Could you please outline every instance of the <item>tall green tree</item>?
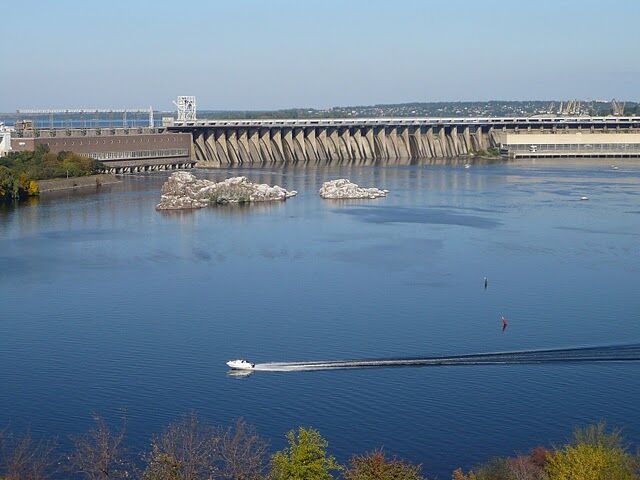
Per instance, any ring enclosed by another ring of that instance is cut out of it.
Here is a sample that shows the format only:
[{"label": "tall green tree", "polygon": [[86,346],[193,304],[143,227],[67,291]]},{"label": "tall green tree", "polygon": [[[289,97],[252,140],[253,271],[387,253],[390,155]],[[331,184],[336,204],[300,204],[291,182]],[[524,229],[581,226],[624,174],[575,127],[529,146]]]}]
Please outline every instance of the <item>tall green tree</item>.
[{"label": "tall green tree", "polygon": [[338,472],[343,469],[336,461],[334,457],[327,454],[328,443],[316,429],[300,427],[297,433],[292,430],[287,435],[289,446],[285,449],[272,455],[270,478],[274,480],[330,480],[334,478],[332,472]]}]

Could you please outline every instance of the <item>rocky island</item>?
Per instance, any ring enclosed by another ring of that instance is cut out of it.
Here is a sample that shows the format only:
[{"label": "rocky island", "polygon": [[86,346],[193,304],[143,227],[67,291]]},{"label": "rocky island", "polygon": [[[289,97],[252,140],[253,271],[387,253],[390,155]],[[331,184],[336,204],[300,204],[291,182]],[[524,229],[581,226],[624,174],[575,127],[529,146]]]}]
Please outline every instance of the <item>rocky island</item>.
[{"label": "rocky island", "polygon": [[167,179],[161,190],[162,195],[160,203],[156,206],[156,210],[172,210],[201,208],[210,205],[216,205],[232,203],[240,204],[256,202],[281,201],[296,195],[297,191],[289,191],[277,185],[273,186],[265,184],[252,183],[245,176],[228,178],[220,182],[216,182],[205,179],[197,179],[193,174],[186,172],[176,172]]},{"label": "rocky island", "polygon": [[389,190],[383,190],[376,188],[368,188],[360,187],[347,179],[338,179],[323,183],[323,184],[319,192],[321,197],[327,199],[372,199],[386,196]]}]

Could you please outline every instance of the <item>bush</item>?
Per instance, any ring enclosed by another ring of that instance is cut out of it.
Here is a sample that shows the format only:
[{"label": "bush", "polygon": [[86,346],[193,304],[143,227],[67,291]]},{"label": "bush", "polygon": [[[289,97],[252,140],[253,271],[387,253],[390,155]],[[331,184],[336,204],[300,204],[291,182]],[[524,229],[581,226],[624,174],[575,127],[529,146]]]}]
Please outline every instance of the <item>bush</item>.
[{"label": "bush", "polygon": [[337,464],[333,456],[328,456],[326,450],[328,443],[317,430],[311,428],[307,429],[300,427],[297,433],[292,430],[287,435],[289,447],[273,455],[271,462],[271,479],[276,480],[333,480],[332,471],[339,471],[343,468]]},{"label": "bush", "polygon": [[572,442],[563,448],[552,453],[548,458],[547,471],[549,480],[572,480],[576,479],[585,480],[637,480],[636,470],[638,466],[637,459],[628,452],[624,444],[620,430],[607,430],[605,423],[601,423],[574,430]]},{"label": "bush", "polygon": [[146,467],[142,475],[142,480],[197,480],[201,479],[230,480],[262,480],[266,464],[266,456],[267,446],[264,440],[256,433],[255,429],[242,420],[238,420],[234,426],[228,428],[214,427],[202,422],[194,412],[192,414],[168,426],[162,435],[154,437],[151,446],[151,451],[145,455]]},{"label": "bush", "polygon": [[151,451],[147,456],[147,465],[142,476],[143,480],[188,480],[202,478],[211,478],[216,472],[215,458],[216,440],[212,427],[202,423],[194,413],[180,421],[171,424],[161,435],[154,438],[151,445]]},{"label": "bush", "polygon": [[547,466],[548,480],[634,480],[638,478],[635,474],[635,463],[633,457],[623,450],[618,448],[608,448],[603,446],[584,444],[575,446],[569,445],[551,455]]},{"label": "bush", "polygon": [[353,456],[349,467],[344,474],[345,480],[425,480],[421,473],[421,466],[412,464],[408,462],[394,458],[388,460],[382,451],[378,450],[361,456]]}]

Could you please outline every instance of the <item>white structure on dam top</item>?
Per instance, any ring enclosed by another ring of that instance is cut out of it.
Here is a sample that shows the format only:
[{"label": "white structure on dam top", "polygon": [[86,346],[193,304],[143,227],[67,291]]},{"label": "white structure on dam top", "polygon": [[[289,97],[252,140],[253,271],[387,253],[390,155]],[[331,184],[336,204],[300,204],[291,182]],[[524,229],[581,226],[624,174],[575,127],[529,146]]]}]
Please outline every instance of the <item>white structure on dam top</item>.
[{"label": "white structure on dam top", "polygon": [[5,123],[0,122],[0,157],[4,156],[12,150],[11,143],[11,131],[13,130],[3,124]]},{"label": "white structure on dam top", "polygon": [[173,102],[177,109],[177,116],[178,122],[191,122],[196,120],[197,107],[196,106],[196,96],[178,96],[176,101]]}]

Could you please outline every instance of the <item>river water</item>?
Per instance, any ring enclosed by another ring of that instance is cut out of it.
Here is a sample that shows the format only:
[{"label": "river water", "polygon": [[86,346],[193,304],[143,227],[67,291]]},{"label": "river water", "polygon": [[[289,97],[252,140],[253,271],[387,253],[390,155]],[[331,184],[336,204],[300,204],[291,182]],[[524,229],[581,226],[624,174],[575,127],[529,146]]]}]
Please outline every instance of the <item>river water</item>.
[{"label": "river water", "polygon": [[[640,343],[639,249],[640,233],[640,164],[633,162],[579,161],[476,164],[383,167],[279,168],[194,171],[215,180],[238,174],[299,191],[298,196],[283,203],[245,207],[228,206],[188,212],[158,213],[154,209],[165,174],[130,177],[98,194],[61,194],[0,211],[0,426],[66,439],[90,426],[92,411],[114,420],[126,409],[129,441],[134,450],[147,446],[150,436],[181,415],[194,410],[212,423],[227,424],[242,416],[270,440],[273,449],[284,447],[284,432],[299,425],[318,427],[339,459],[378,447],[424,465],[424,472],[445,480],[453,468],[566,440],[573,427],[602,419],[623,428],[630,441],[640,442],[640,363],[547,362],[528,364],[415,366],[311,371],[259,371],[244,379],[227,375],[226,360],[241,357],[260,363],[435,356],[488,352],[622,345]],[[324,180],[342,177],[391,190],[387,199],[342,202],[320,200],[317,191]],[[502,332],[501,314],[508,318],[508,328]]]}]

